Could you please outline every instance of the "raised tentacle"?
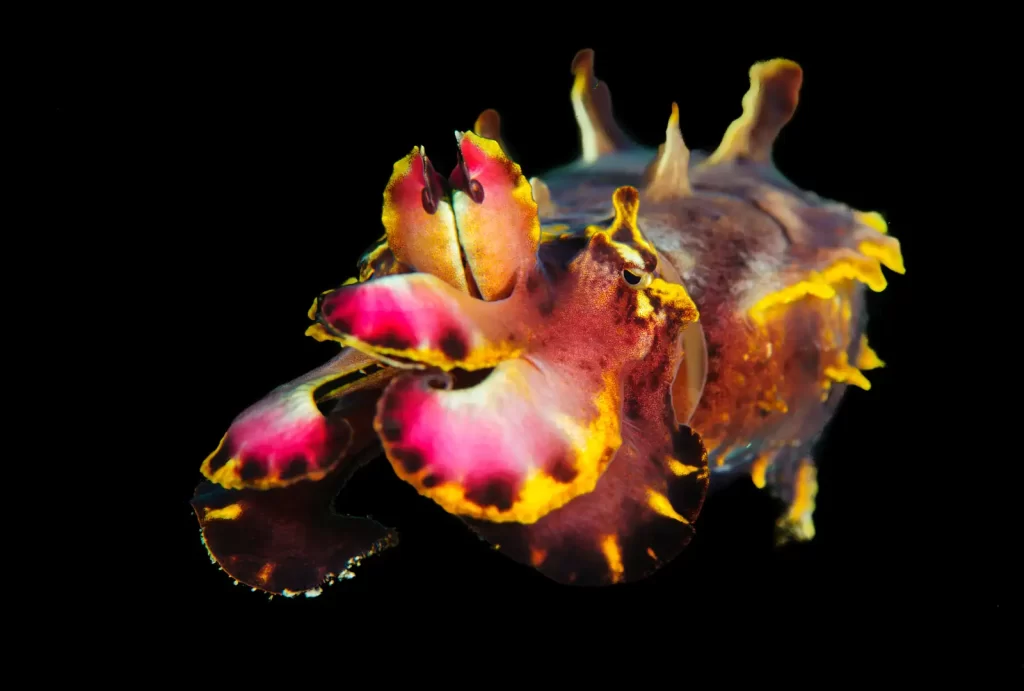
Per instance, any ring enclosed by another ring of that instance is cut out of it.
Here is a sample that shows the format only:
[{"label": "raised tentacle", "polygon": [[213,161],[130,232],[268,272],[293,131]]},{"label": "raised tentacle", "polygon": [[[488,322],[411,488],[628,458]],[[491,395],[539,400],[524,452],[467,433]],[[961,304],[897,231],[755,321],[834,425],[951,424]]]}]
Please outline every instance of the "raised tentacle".
[{"label": "raised tentacle", "polygon": [[571,101],[580,133],[582,149],[582,161],[593,162],[603,155],[631,147],[632,143],[617,124],[613,115],[610,90],[604,82],[596,80],[594,74],[594,50],[585,49],[578,52],[573,60],[571,69],[575,79],[571,92]]},{"label": "raised tentacle", "polygon": [[798,64],[789,60],[776,59],[757,63],[750,70],[750,88],[743,99],[743,113],[728,128],[719,146],[706,161],[711,165],[728,160],[749,160],[762,163],[770,162],[774,142],[782,128],[789,122],[797,107],[802,79],[802,70]]}]

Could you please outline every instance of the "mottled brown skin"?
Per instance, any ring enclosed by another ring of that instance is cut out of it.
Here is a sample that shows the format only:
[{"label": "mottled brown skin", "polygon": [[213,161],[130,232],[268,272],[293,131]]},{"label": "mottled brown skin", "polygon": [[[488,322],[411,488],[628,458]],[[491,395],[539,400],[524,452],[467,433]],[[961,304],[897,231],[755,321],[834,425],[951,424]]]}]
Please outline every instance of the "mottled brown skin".
[{"label": "mottled brown skin", "polygon": [[[670,393],[682,353],[675,345],[681,332],[692,317],[680,314],[654,299],[652,306],[656,313],[666,312],[668,328],[656,332],[650,358],[635,364],[626,375],[623,390],[623,444],[592,492],[576,497],[569,504],[546,515],[531,524],[499,524],[467,519],[466,523],[510,558],[535,568],[557,582],[575,585],[604,585],[641,579],[680,553],[694,535],[693,524],[700,511],[709,481],[706,449],[689,427],[676,423]],[[546,274],[555,278],[579,242],[569,239],[543,244],[539,254]],[[623,282],[618,288],[617,299],[626,303],[621,321],[636,313],[636,293]],[[648,492],[653,491],[666,498],[673,511],[685,520],[665,516],[652,509]],[[620,554],[622,571],[614,570],[602,548],[602,541],[613,536]],[[679,476],[670,466],[670,461],[685,464],[688,473]],[[656,266],[657,258],[643,251],[651,270]],[[599,357],[591,364],[603,368]],[[540,281],[534,290],[542,290]]]},{"label": "mottled brown skin", "polygon": [[[707,377],[701,399],[691,421],[712,451],[712,466],[717,466],[734,442],[758,442],[789,418],[804,419],[820,402],[819,352],[815,346],[819,326],[807,318],[818,306],[814,301],[779,314],[786,328],[770,328],[773,338],[768,342],[761,331],[750,324],[743,301],[745,295],[736,291],[737,284],[746,279],[755,284],[763,278],[755,274],[761,268],[752,265],[755,257],[785,257],[789,245],[781,228],[773,219],[745,202],[714,192],[704,193],[695,180],[694,195],[669,204],[652,205],[651,216],[682,218],[686,233],[683,248],[664,251],[668,260],[690,268],[681,270],[684,281],[701,308],[708,359]],[[813,388],[813,394],[806,400],[794,401],[788,393]],[[652,229],[652,236],[669,246],[669,238]]]},{"label": "mottled brown skin", "polygon": [[[692,194],[657,203],[641,195],[639,226],[680,277],[700,311],[708,356],[707,379],[698,407],[689,421],[708,447],[712,473],[745,468],[762,453],[781,453],[773,469],[777,477],[792,477],[793,469],[777,467],[808,456],[846,387],[835,383],[823,403],[822,361],[844,348],[855,361],[865,318],[863,285],[849,280],[841,298],[852,308],[851,322],[829,313],[828,301],[810,297],[770,313],[763,331],[751,324],[747,311],[755,296],[767,294],[800,280],[808,269],[815,268],[853,232],[853,210],[796,188],[770,165],[734,162],[704,168],[700,153],[691,157]],[[657,152],[635,149],[605,156],[592,166],[573,165],[543,176],[561,214],[545,221],[577,228],[611,215],[610,195],[619,185],[644,185],[646,168]],[[766,190],[785,192],[787,208],[804,224],[788,223],[761,207]],[[821,333],[834,333],[839,341],[834,347],[822,344]],[[783,498],[791,495],[791,486],[772,487]]]},{"label": "mottled brown skin", "polygon": [[[748,464],[763,452],[772,457],[785,448],[785,458],[796,460],[809,454],[845,389],[845,384],[833,384],[823,402],[823,367],[838,349],[846,349],[852,362],[856,357],[863,326],[830,315],[825,301],[811,298],[774,313],[764,329],[755,332],[741,319],[724,319],[705,331],[708,345],[709,369],[703,397],[691,422],[704,432],[709,445],[713,449],[712,466],[731,469]],[[857,310],[863,309],[863,294],[851,286],[845,299]],[[842,333],[840,343],[833,347],[821,342],[821,333]],[[749,443],[754,444],[749,450],[742,447]]]}]

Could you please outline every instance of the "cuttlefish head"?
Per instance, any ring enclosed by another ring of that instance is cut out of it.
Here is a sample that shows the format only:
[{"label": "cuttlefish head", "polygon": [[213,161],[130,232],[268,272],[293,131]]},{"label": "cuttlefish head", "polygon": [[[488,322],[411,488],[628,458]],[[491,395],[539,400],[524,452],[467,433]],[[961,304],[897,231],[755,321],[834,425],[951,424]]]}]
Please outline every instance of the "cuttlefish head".
[{"label": "cuttlefish head", "polygon": [[[699,316],[684,287],[660,278],[657,252],[637,227],[638,192],[627,186],[614,192],[615,218],[607,228],[592,226],[542,243],[537,210],[528,181],[495,141],[469,133],[457,135],[460,161],[446,182],[419,148],[397,163],[385,194],[386,245],[366,262],[365,280],[320,295],[314,307],[311,336],[337,341],[404,372],[387,386],[377,404],[374,425],[395,473],[450,512],[475,523],[533,525],[596,489],[609,466],[627,455],[636,462],[637,486],[626,489],[639,505],[626,513],[630,522],[671,513],[687,525],[699,509],[708,478],[701,472],[674,473],[673,468],[704,469],[705,453],[698,437],[675,423],[670,390],[681,356],[679,334]],[[594,554],[606,554],[607,533],[622,534],[631,525],[592,526]],[[612,524],[627,520],[621,495],[608,498]],[[684,477],[688,488],[673,494],[685,503],[672,508],[670,485]],[[532,546],[518,558],[533,564]],[[565,568],[551,576],[574,580]]]},{"label": "cuttlefish head", "polygon": [[632,187],[619,188],[613,196],[613,221],[542,236],[531,186],[497,141],[468,132],[458,135],[458,163],[447,179],[439,175],[420,147],[398,162],[384,194],[384,236],[359,262],[359,276],[315,299],[308,335],[346,346],[331,362],[275,390],[239,415],[200,469],[206,478],[192,500],[210,556],[238,582],[272,593],[316,595],[324,582],[348,577],[360,560],[396,543],[396,532],[371,520],[334,513],[331,502],[352,472],[373,456],[379,443],[397,474],[509,555],[559,581],[584,585],[638,579],[672,558],[688,543],[708,485],[707,456],[702,441],[673,415],[672,384],[683,356],[680,333],[698,318],[684,287],[663,277],[657,253],[637,226],[638,194]]}]

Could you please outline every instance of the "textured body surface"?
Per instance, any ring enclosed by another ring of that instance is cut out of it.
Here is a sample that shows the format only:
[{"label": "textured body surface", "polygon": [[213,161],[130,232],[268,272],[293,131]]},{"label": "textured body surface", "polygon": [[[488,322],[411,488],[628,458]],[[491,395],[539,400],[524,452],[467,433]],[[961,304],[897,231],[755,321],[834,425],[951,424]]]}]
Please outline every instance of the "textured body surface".
[{"label": "textured body surface", "polygon": [[[700,310],[708,361],[699,405],[693,415],[681,415],[699,430],[709,449],[713,473],[751,464],[773,446],[796,442],[807,453],[834,409],[850,375],[858,386],[866,381],[844,366],[859,361],[868,370],[875,362],[862,337],[866,316],[863,300],[868,281],[880,276],[877,267],[859,268],[875,260],[857,252],[860,243],[893,249],[893,241],[858,219],[855,211],[836,205],[831,211],[846,219],[847,237],[839,232],[820,238],[808,237],[801,222],[787,228],[788,220],[822,202],[790,185],[776,170],[749,165],[730,178],[715,171],[708,186],[703,185],[702,165],[691,161],[691,194],[668,202],[650,202],[642,196],[639,225],[677,271]],[[550,226],[575,225],[612,215],[608,200],[615,189],[624,185],[644,186],[645,169],[657,152],[639,149],[603,157],[596,178],[592,166],[574,165],[543,176],[560,213],[550,221]],[[846,265],[853,269],[839,274],[831,285],[836,294],[830,299],[804,293],[791,302],[770,304],[757,319],[755,309],[811,275]],[[783,204],[776,215],[757,200],[774,196]],[[796,245],[790,238],[801,237],[805,246]]]},{"label": "textured body surface", "polygon": [[318,297],[310,311],[310,337],[342,344],[342,353],[321,368],[274,391],[241,415],[200,469],[207,479],[192,499],[211,557],[235,579],[270,593],[316,593],[320,583],[350,574],[360,559],[395,543],[395,532],[370,520],[334,515],[329,502],[350,474],[381,450],[397,475],[505,553],[562,584],[603,585],[640,579],[674,558],[690,541],[707,492],[743,471],[786,504],[778,523],[780,539],[811,539],[816,486],[813,450],[847,386],[871,387],[863,372],[882,365],[864,337],[866,291],[886,288],[881,266],[903,273],[901,251],[880,217],[820,198],[793,185],[771,163],[771,145],[796,108],[802,73],[796,64],[781,59],[755,65],[742,111],[715,152],[691,154],[683,142],[674,103],[663,143],[656,151],[632,145],[612,119],[610,90],[593,77],[593,52],[582,51],[573,63],[572,99],[584,155],[575,163],[529,180],[506,153],[496,112],[481,114],[474,132],[456,133],[458,164],[447,178],[438,174],[420,146],[396,164],[384,194],[383,237],[360,261],[356,277]]}]

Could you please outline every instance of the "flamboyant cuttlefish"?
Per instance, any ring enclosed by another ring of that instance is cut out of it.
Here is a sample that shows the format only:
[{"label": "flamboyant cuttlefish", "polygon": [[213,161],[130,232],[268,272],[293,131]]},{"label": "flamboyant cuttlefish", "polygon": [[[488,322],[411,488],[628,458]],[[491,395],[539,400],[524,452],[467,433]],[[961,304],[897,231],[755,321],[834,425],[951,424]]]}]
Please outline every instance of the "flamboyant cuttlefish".
[{"label": "flamboyant cuttlefish", "polygon": [[641,579],[677,556],[690,540],[711,479],[746,470],[757,486],[770,488],[787,506],[778,523],[780,539],[811,539],[816,483],[812,449],[848,384],[870,388],[863,371],[883,365],[865,340],[865,287],[881,292],[887,285],[880,266],[903,274],[900,246],[878,213],[864,213],[800,190],[771,163],[773,142],[796,108],[803,73],[796,63],[779,59],[753,65],[742,113],[710,156],[688,151],[679,130],[677,107],[672,105],[664,143],[655,152],[630,143],[612,118],[609,90],[593,77],[593,51],[576,55],[571,99],[582,138],[582,160],[529,181],[504,152],[495,111],[480,115],[473,132],[457,133],[458,164],[447,179],[438,174],[419,146],[397,164],[384,192],[383,237],[359,262],[358,277],[318,297],[310,310],[309,336],[343,345],[334,360],[273,392],[241,414],[201,467],[203,481],[192,500],[209,553],[230,577],[267,593],[316,595],[324,583],[349,576],[361,559],[396,543],[396,532],[370,519],[334,514],[332,500],[351,473],[382,452],[398,475],[512,558],[561,583],[600,585]]}]

